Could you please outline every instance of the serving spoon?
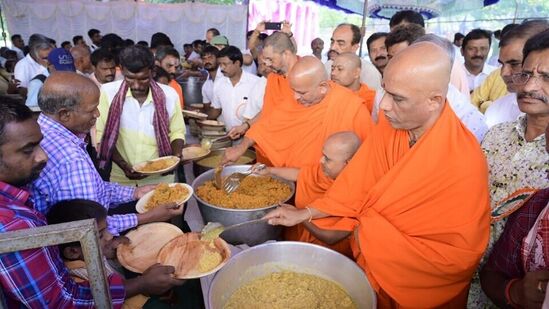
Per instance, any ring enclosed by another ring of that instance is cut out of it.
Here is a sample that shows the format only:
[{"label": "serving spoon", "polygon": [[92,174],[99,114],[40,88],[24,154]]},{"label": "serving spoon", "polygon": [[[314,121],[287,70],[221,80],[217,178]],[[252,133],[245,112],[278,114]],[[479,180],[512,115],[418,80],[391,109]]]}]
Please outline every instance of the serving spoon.
[{"label": "serving spoon", "polygon": [[235,224],[225,227],[221,223],[217,222],[208,222],[206,226],[202,229],[201,234],[201,240],[211,241],[219,237],[223,233],[229,230],[243,226],[249,224],[265,221],[268,219],[260,218],[261,219],[256,219],[243,222]]}]

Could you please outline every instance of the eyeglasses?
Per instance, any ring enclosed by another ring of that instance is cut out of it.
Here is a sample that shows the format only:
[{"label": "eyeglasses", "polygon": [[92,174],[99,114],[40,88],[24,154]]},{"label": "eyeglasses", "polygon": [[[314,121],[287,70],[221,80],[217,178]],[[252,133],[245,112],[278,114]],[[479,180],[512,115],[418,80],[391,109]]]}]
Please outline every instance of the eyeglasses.
[{"label": "eyeglasses", "polygon": [[528,82],[531,78],[536,79],[540,79],[538,80],[542,83],[549,84],[549,75],[545,74],[536,75],[529,73],[524,72],[520,73],[514,74],[512,76],[512,80],[514,84],[520,85],[524,85],[528,83]]}]

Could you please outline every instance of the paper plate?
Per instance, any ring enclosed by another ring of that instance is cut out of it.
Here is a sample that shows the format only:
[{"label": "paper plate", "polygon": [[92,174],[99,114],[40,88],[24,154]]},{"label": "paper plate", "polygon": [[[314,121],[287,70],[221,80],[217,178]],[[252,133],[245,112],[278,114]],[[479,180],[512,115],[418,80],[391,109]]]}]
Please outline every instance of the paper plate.
[{"label": "paper plate", "polygon": [[[152,190],[144,195],[144,196],[140,198],[136,204],[136,211],[139,213],[144,213],[148,211],[145,206],[146,206],[149,200],[152,196],[153,195],[155,190]],[[183,183],[173,183],[169,184],[170,187],[177,186],[175,185],[183,186],[187,189],[189,193],[188,194],[184,199],[177,201],[173,201],[182,206],[185,202],[189,200],[193,193],[193,188],[187,184]]]},{"label": "paper plate", "polygon": [[218,127],[225,127],[225,124],[222,122],[214,120],[202,120],[197,122],[201,126]]},{"label": "paper plate", "polygon": [[[173,239],[162,248],[157,258],[157,262],[163,265],[170,265],[175,267],[175,276],[179,279],[191,279],[203,277],[211,274],[222,268],[227,262],[231,256],[231,252],[226,242],[220,238],[215,239],[213,248],[206,242],[200,241],[200,233],[186,233]],[[217,252],[221,254],[221,261],[217,266],[210,270],[205,272],[199,272],[198,267],[200,259],[206,250],[213,252]]]},{"label": "paper plate", "polygon": [[182,111],[184,116],[189,118],[202,119],[207,119],[208,115],[203,113],[189,110],[184,110]]},{"label": "paper plate", "polygon": [[[144,162],[139,163],[134,165],[133,169],[138,172],[145,175],[152,175],[163,174],[168,172],[176,168],[179,163],[180,159],[178,157],[174,156],[164,156],[166,157],[162,157]],[[158,170],[152,171],[142,171],[146,164],[148,163],[162,161],[164,160],[169,161],[170,164],[166,167]]]},{"label": "paper plate", "polygon": [[117,257],[120,263],[127,269],[133,272],[142,273],[148,268],[156,263],[158,254],[164,245],[173,239],[184,233],[176,226],[168,223],[159,222],[157,223],[151,223],[142,225],[124,235],[130,239],[130,243],[121,245],[117,248]]},{"label": "paper plate", "polygon": [[183,159],[184,161],[195,160],[199,160],[207,156],[211,151],[208,149],[203,148],[199,145],[190,145],[184,148],[183,147],[182,153]]}]

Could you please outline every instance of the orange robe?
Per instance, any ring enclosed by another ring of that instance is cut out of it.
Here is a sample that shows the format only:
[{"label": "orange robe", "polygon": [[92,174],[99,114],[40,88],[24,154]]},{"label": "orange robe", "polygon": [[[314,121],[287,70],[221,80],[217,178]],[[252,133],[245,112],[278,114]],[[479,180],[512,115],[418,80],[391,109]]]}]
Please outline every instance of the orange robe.
[{"label": "orange robe", "polygon": [[[330,188],[333,183],[332,179],[327,177],[322,171],[321,164],[319,163],[314,165],[300,168],[296,185],[296,189],[295,204],[297,208],[304,208],[309,205],[312,201],[322,197],[326,191]],[[352,253],[349,241],[349,237],[333,245],[329,245],[316,238],[307,230],[303,224],[284,229],[284,240],[307,242],[320,245],[334,250],[352,258]],[[311,221],[314,223],[321,222],[325,225],[339,221],[340,218],[332,217]]]},{"label": "orange robe", "polygon": [[181,107],[183,110],[184,106],[184,99],[182,91],[182,87],[179,84],[175,79],[172,79],[169,83],[168,85],[174,89],[178,95],[180,102]]},{"label": "orange robe", "polygon": [[356,94],[364,100],[363,104],[364,103],[368,109],[370,113],[372,112],[375,100],[375,98],[376,92],[368,87],[366,84],[362,83],[361,82],[361,86],[359,90],[355,92]]},{"label": "orange robe", "polygon": [[373,123],[366,107],[362,104],[362,100],[348,89],[329,81],[330,89],[324,99],[319,103],[306,107],[296,101],[292,90],[287,79],[277,74],[270,74],[266,86],[263,109],[258,120],[245,135],[255,141],[255,147],[258,154],[258,161],[263,157],[262,162],[278,167],[302,167],[316,163],[322,155],[322,147],[327,137],[334,133],[342,131],[354,131],[363,141],[373,127]]},{"label": "orange robe", "polygon": [[[411,149],[408,144],[408,131],[392,129],[385,117],[381,117],[371,136],[362,146],[322,199],[315,200],[310,206],[332,215],[356,219],[358,226],[356,232],[358,239],[352,246],[357,263],[364,269],[372,285],[378,293],[379,307],[465,307],[470,280],[487,245],[490,221],[487,164],[476,139],[460,121],[447,103],[432,129],[426,131]],[[324,227],[339,230],[346,227],[331,224]]]}]

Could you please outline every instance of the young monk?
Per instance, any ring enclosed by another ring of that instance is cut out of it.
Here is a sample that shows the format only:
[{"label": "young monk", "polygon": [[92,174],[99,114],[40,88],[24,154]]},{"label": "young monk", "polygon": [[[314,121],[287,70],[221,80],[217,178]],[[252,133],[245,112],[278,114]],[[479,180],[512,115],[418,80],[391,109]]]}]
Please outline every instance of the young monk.
[{"label": "young monk", "polygon": [[338,55],[333,62],[331,72],[331,80],[338,84],[351,90],[358,96],[363,99],[363,102],[371,113],[373,108],[376,92],[368,87],[365,83],[361,83],[361,59],[354,53],[346,52]]},{"label": "young monk", "polygon": [[[262,175],[272,175],[280,177],[290,181],[297,182],[296,191],[296,207],[303,208],[316,199],[321,197],[329,188],[340,173],[351,159],[360,146],[361,142],[357,135],[350,131],[342,131],[330,135],[324,144],[322,151],[322,156],[318,163],[301,168],[277,167],[268,167],[257,172]],[[298,241],[313,243],[325,246],[350,257],[352,257],[351,249],[347,237],[350,235],[345,231],[337,231],[318,228],[313,222],[304,222],[296,226],[287,228],[284,233],[285,240]]]},{"label": "young monk", "polygon": [[[90,200],[75,199],[71,200],[62,201],[54,205],[47,215],[48,224],[56,224],[88,219],[96,219],[99,236],[101,251],[106,259],[113,259],[116,257],[116,247],[120,244],[130,241],[125,237],[119,237],[115,238],[107,231],[106,221],[107,213],[104,207],[98,203]],[[59,247],[61,255],[72,278],[76,282],[85,282],[90,280],[87,271],[81,246],[77,241],[73,243],[61,244]],[[124,309],[142,308],[149,298],[141,294],[129,294],[126,298],[122,307]],[[107,277],[115,272],[104,258],[104,264]],[[127,281],[133,281],[138,284],[142,276]],[[151,273],[151,269],[156,266],[152,266],[146,273]],[[141,291],[143,293],[150,291]]]},{"label": "young monk", "polygon": [[476,139],[457,117],[446,101],[451,68],[451,59],[441,47],[429,42],[422,42],[407,48],[394,56],[384,71],[383,84],[386,93],[380,105],[383,116],[371,135],[362,145],[352,160],[323,197],[310,203],[308,210],[285,206],[277,208],[266,216],[270,223],[291,226],[310,220],[331,216],[343,219],[354,218],[357,227],[337,222],[325,228],[355,232],[356,242],[352,243],[353,253],[357,262],[364,270],[377,293],[379,308],[465,308],[470,281],[488,242],[490,225],[487,163]]}]

